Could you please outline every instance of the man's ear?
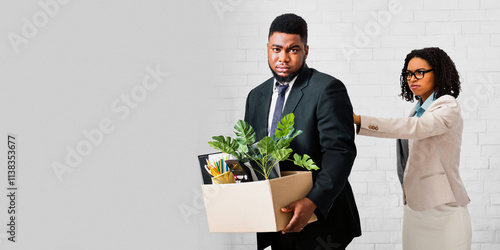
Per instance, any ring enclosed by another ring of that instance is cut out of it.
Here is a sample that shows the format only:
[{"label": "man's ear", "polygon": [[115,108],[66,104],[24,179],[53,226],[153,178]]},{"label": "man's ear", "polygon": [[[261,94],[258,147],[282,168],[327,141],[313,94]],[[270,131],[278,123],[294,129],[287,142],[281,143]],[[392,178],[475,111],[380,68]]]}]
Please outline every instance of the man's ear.
[{"label": "man's ear", "polygon": [[304,49],[305,51],[305,59],[307,59],[309,47],[309,45],[306,45]]}]

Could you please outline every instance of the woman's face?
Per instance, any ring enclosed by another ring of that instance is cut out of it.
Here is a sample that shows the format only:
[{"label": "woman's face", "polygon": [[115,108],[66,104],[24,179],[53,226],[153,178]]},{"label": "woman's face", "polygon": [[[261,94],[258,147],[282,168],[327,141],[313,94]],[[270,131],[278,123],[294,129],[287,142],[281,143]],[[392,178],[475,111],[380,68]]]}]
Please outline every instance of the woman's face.
[{"label": "woman's face", "polygon": [[[423,74],[423,78],[417,79],[413,74],[408,81],[409,88],[410,88],[414,95],[421,97],[423,103],[434,91],[434,73],[435,72],[431,71]],[[409,62],[407,67],[407,71],[414,73],[418,76],[418,72],[426,71],[432,69],[428,62],[422,58],[414,57]]]}]

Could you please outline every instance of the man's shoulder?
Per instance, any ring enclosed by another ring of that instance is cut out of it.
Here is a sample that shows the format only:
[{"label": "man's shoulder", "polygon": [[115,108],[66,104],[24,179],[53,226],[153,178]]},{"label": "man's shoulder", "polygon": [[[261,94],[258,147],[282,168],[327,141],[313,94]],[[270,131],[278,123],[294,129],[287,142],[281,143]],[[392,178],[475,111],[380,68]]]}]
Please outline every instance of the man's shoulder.
[{"label": "man's shoulder", "polygon": [[310,88],[320,92],[326,89],[332,89],[334,90],[345,89],[345,86],[343,82],[335,77],[326,73],[321,72],[315,69],[311,68],[310,77],[309,75],[308,85]]},{"label": "man's shoulder", "polygon": [[324,73],[313,68],[310,68],[311,73],[310,74],[310,79],[313,80],[322,82],[325,81],[329,82],[330,81],[339,81],[338,79],[333,76],[326,73]]}]

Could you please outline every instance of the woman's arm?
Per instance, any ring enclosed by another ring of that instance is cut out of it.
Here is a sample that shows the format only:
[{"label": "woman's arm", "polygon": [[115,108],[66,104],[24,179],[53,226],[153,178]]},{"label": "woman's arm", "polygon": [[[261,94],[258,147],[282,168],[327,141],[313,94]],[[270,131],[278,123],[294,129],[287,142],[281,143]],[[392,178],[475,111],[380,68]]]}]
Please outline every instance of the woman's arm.
[{"label": "woman's arm", "polygon": [[414,139],[421,139],[445,133],[459,120],[460,115],[460,108],[455,98],[447,95],[438,98],[420,118],[416,117],[400,118],[384,118],[365,116],[359,117],[359,125],[357,129],[357,134],[385,138]]}]

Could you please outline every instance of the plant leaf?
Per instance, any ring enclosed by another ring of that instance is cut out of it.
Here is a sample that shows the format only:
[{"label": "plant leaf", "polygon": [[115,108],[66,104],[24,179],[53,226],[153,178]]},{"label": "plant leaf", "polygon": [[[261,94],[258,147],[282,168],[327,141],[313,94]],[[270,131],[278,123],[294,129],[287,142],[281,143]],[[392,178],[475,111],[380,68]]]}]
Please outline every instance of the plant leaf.
[{"label": "plant leaf", "polygon": [[238,141],[237,140],[236,138],[235,141],[237,141],[237,142],[239,146],[237,150],[237,151],[241,153],[241,154],[248,153],[249,151],[248,145],[242,143]]},{"label": "plant leaf", "polygon": [[226,153],[234,156],[240,159],[242,158],[242,154],[238,152],[239,146],[238,142],[233,141],[231,137],[227,136],[221,136],[223,135],[219,136],[215,136],[211,138],[214,140],[216,141],[214,141],[208,142],[209,146],[224,153]]},{"label": "plant leaf", "polygon": [[235,131],[234,132],[236,136],[236,141],[241,144],[250,145],[254,143],[255,143],[256,135],[253,128],[247,123],[243,120],[239,120],[234,127]]},{"label": "plant leaf", "polygon": [[288,148],[282,148],[284,149],[280,149],[276,150],[273,152],[271,154],[274,159],[279,161],[283,161],[287,159],[293,151],[292,149]]},{"label": "plant leaf", "polygon": [[[298,130],[293,133],[294,132],[294,129],[292,127],[292,131],[291,129],[289,139],[292,140],[299,135],[303,133],[303,132],[302,130]],[[292,136],[292,132],[293,134]]]},{"label": "plant leaf", "polygon": [[281,119],[279,123],[277,124],[277,128],[275,134],[276,138],[284,137],[284,136],[288,135],[291,129],[293,129],[294,121],[294,115],[293,113],[289,113]]},{"label": "plant leaf", "polygon": [[286,148],[290,146],[292,140],[299,135],[302,134],[302,131],[300,130],[295,131],[293,127],[292,127],[287,135],[278,139],[276,148],[277,147],[278,149],[285,148]]},{"label": "plant leaf", "polygon": [[302,156],[301,156],[296,153],[295,155],[294,153],[294,164],[304,168],[308,170],[319,170],[319,168],[311,158],[306,154],[305,154]]},{"label": "plant leaf", "polygon": [[267,155],[272,153],[275,149],[275,144],[272,139],[271,137],[266,136],[257,143],[257,147],[262,155]]},{"label": "plant leaf", "polygon": [[276,148],[279,149],[284,149],[289,147],[291,142],[291,140],[286,138],[283,138],[279,139],[276,145]]}]

